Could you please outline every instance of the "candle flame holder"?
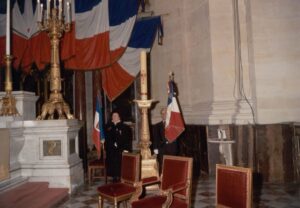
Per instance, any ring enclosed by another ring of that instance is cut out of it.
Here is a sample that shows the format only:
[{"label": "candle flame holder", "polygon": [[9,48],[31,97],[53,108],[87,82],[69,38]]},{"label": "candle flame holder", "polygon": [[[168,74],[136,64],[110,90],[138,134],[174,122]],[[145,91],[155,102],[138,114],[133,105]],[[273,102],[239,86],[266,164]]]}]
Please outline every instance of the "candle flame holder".
[{"label": "candle flame holder", "polygon": [[70,106],[65,102],[61,93],[61,76],[60,71],[59,48],[59,42],[64,32],[69,32],[71,28],[71,24],[64,22],[63,18],[59,18],[59,13],[57,8],[53,7],[49,16],[43,21],[38,22],[39,28],[42,31],[46,31],[50,37],[51,45],[51,58],[50,81],[50,96],[47,102],[43,103],[41,114],[37,118],[37,120],[53,119],[56,112],[59,119],[73,119],[74,117],[70,112]]},{"label": "candle flame holder", "polygon": [[141,131],[140,140],[139,147],[140,145],[141,155],[143,160],[151,159],[155,158],[155,155],[152,156],[151,153],[150,148],[149,148],[151,144],[150,137],[149,127],[148,114],[148,109],[150,108],[153,101],[154,100],[134,100],[134,102],[136,102],[140,110],[141,114]]}]

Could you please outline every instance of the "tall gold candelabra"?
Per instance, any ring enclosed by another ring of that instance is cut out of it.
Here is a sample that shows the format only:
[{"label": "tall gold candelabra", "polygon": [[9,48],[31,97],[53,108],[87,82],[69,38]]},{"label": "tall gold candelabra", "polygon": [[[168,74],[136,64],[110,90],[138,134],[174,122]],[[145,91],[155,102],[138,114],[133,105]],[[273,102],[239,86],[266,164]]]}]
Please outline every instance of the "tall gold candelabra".
[{"label": "tall gold candelabra", "polygon": [[51,58],[50,81],[50,90],[51,92],[48,101],[43,104],[41,114],[36,118],[39,120],[49,119],[53,119],[56,111],[59,119],[73,119],[74,117],[70,112],[70,106],[65,102],[61,93],[61,76],[60,71],[59,48],[59,41],[62,36],[63,32],[69,32],[71,27],[70,22],[65,23],[61,16],[61,12],[57,8],[53,7],[51,11],[47,12],[47,18],[44,20],[38,21],[39,27],[41,31],[46,31],[50,37],[51,45]]},{"label": "tall gold candelabra", "polygon": [[13,95],[12,94],[12,81],[11,68],[12,56],[10,55],[6,55],[5,58],[6,65],[5,76],[5,90],[6,94],[2,99],[2,106],[0,110],[0,115],[3,116],[12,116],[19,115],[18,111],[16,108],[16,101]]},{"label": "tall gold candelabra", "polygon": [[[146,56],[146,52],[142,50],[141,55],[141,75],[140,73],[141,79],[141,99],[139,100],[135,100],[140,110],[141,114],[141,125],[140,144],[139,142],[140,149],[140,153],[142,157],[142,170],[141,177],[144,178],[154,176],[158,177],[158,167],[155,155],[151,155],[150,146],[151,145],[150,138],[149,126],[148,117],[148,110],[151,106],[151,105],[153,101],[154,100],[148,99],[147,92],[147,71]],[[154,185],[147,188],[151,190],[158,189],[158,185]]]}]

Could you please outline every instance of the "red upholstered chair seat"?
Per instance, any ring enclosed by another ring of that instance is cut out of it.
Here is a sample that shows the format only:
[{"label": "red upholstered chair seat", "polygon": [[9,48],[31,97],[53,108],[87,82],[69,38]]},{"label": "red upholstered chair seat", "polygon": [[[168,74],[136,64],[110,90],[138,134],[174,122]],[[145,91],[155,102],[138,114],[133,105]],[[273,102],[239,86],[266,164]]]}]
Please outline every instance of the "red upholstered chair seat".
[{"label": "red upholstered chair seat", "polygon": [[155,195],[157,196],[148,197],[132,203],[132,208],[150,208],[161,207],[164,202],[166,201],[167,197],[165,196],[159,195]]},{"label": "red upholstered chair seat", "polygon": [[149,184],[156,183],[154,182],[159,182],[159,178],[155,176],[153,176],[151,177],[144,178],[143,177],[142,182],[144,185]]},{"label": "red upholstered chair seat", "polygon": [[[132,203],[132,208],[157,208],[162,207],[163,203],[167,200],[167,196],[159,195],[156,196],[148,197]],[[186,208],[189,206],[185,202],[179,199],[175,198],[174,197],[170,207],[171,208]]]},{"label": "red upholstered chair seat", "polygon": [[137,189],[135,186],[137,185],[140,179],[140,155],[138,154],[126,153],[122,152],[121,178],[121,182],[119,183],[113,183],[101,186],[98,187],[97,190],[99,194],[99,208],[103,207],[103,201],[104,199],[110,201],[114,203],[114,207],[117,208],[119,202],[123,202],[128,200],[136,193]]},{"label": "red upholstered chair seat", "polygon": [[98,192],[100,192],[105,195],[107,196],[116,197],[120,197],[124,195],[132,194],[136,189],[133,187],[129,185],[122,183],[117,183],[113,184],[110,184],[102,186],[97,188]]}]

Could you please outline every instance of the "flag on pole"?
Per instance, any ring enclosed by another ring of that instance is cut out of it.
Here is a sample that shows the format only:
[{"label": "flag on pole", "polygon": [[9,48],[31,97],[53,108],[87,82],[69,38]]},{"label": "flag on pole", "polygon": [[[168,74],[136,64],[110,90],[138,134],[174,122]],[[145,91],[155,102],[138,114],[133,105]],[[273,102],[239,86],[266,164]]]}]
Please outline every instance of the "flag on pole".
[{"label": "flag on pole", "polygon": [[101,155],[101,140],[104,140],[105,138],[104,132],[103,129],[103,122],[102,111],[102,107],[101,102],[102,104],[101,94],[102,93],[98,92],[96,100],[96,108],[94,121],[93,136],[93,142],[97,151],[98,158],[100,159]]},{"label": "flag on pole", "polygon": [[165,134],[165,138],[170,142],[172,142],[177,139],[177,138],[185,129],[185,128],[182,115],[179,108],[175,91],[175,84],[172,78],[168,83],[169,92],[168,93],[168,97],[167,110],[166,117]]}]

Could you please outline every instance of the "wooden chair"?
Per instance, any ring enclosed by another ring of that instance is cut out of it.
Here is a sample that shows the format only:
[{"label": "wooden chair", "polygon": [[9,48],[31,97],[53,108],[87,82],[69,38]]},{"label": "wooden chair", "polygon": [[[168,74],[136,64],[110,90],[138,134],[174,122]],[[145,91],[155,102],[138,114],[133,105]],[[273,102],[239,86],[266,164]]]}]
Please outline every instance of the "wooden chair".
[{"label": "wooden chair", "polygon": [[147,179],[143,179],[143,185],[150,185],[156,182],[160,182],[160,188],[159,195],[156,195],[149,197],[144,198],[140,200],[131,202],[132,208],[169,208],[167,207],[176,208],[187,208],[191,206],[191,194],[192,172],[193,158],[174,156],[164,155],[163,160],[162,173],[160,179],[157,181],[152,181]]},{"label": "wooden chair", "polygon": [[246,168],[233,166],[229,166],[217,164],[216,167],[216,206],[219,207],[243,208],[252,208],[252,171],[250,168]]},{"label": "wooden chair", "polygon": [[94,159],[90,161],[89,160],[88,167],[88,179],[90,185],[94,180],[95,179],[105,179],[105,185],[107,182],[107,174],[105,162],[106,160],[106,153],[104,148],[102,144],[101,150],[102,152],[102,157],[99,159]]},{"label": "wooden chair", "polygon": [[142,191],[140,187],[138,192],[137,190],[137,186],[140,180],[140,154],[127,153],[123,152],[122,154],[121,177],[121,182],[108,184],[98,187],[97,190],[99,194],[99,207],[102,208],[104,199],[109,201],[113,203],[114,208],[117,208],[119,202],[125,202],[126,206],[129,199],[135,199],[134,195],[139,195]]}]

